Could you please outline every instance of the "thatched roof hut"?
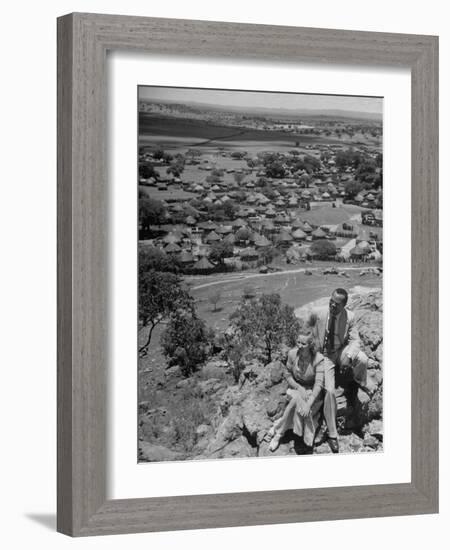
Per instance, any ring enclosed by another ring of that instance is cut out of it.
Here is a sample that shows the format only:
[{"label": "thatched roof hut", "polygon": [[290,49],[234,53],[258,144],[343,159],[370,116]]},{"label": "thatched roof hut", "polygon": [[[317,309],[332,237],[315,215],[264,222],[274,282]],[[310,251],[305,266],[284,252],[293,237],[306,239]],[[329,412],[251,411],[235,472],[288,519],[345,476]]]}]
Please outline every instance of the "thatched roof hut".
[{"label": "thatched roof hut", "polygon": [[224,239],[224,242],[234,245],[236,240],[234,235],[233,233],[229,233]]},{"label": "thatched roof hut", "polygon": [[205,257],[202,257],[201,259],[196,262],[193,266],[193,269],[201,271],[208,271],[212,269],[214,269],[214,265]]},{"label": "thatched roof hut", "polygon": [[239,255],[242,261],[255,261],[259,259],[259,255],[257,251],[253,248],[251,246],[240,251]]},{"label": "thatched roof hut", "polygon": [[198,226],[201,229],[207,231],[213,231],[217,229],[217,225],[213,222],[211,220],[207,220],[209,221],[199,223]]},{"label": "thatched roof hut", "polygon": [[295,263],[299,261],[304,260],[308,255],[309,248],[305,246],[300,246],[292,245],[286,252],[286,257],[291,263]]},{"label": "thatched roof hut", "polygon": [[190,252],[186,250],[182,251],[179,257],[179,261],[183,264],[186,265],[195,263],[194,262],[194,257],[191,252]]},{"label": "thatched roof hut", "polygon": [[175,254],[181,252],[181,248],[175,243],[170,243],[164,248],[164,252],[165,252],[168,254]]},{"label": "thatched roof hut", "polygon": [[320,228],[315,229],[317,230],[312,231],[311,235],[313,238],[314,239],[322,239],[326,238],[327,234]]},{"label": "thatched roof hut", "polygon": [[271,246],[271,241],[266,238],[266,237],[262,235],[258,235],[255,239],[255,244],[256,248],[265,248]]},{"label": "thatched roof hut", "polygon": [[302,229],[298,228],[299,229],[294,230],[292,234],[293,238],[297,241],[305,239],[307,235],[306,234]]},{"label": "thatched roof hut", "polygon": [[363,249],[357,245],[352,249],[350,251],[350,255],[354,257],[360,257],[365,256],[368,252],[368,250],[367,249]]},{"label": "thatched roof hut", "polygon": [[182,238],[179,234],[172,232],[165,236],[162,240],[165,244],[172,244],[181,242]]},{"label": "thatched roof hut", "polygon": [[293,241],[293,236],[286,231],[281,231],[279,235],[278,236],[277,241],[278,243],[282,243],[284,244],[289,243]]},{"label": "thatched roof hut", "polygon": [[218,234],[225,235],[232,233],[232,226],[228,225],[228,226],[223,225],[219,227],[218,228],[216,231]]},{"label": "thatched roof hut", "polygon": [[221,240],[221,237],[214,231],[212,231],[206,236],[205,241],[209,243],[210,242],[215,242]]}]

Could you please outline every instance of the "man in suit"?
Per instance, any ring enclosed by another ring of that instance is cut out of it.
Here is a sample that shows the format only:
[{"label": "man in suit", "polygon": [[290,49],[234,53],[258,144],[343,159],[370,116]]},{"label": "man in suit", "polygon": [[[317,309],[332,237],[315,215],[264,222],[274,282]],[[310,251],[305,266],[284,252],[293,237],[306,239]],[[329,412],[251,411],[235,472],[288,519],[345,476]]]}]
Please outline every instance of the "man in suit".
[{"label": "man in suit", "polygon": [[[325,401],[326,406],[328,402],[329,410],[326,411],[329,417],[334,418],[337,409],[335,391],[335,374],[348,380],[352,380],[367,393],[371,396],[372,390],[367,385],[367,375],[368,357],[360,348],[359,334],[355,324],[354,313],[346,308],[348,294],[345,289],[339,288],[332,293],[328,309],[311,313],[309,322],[319,349],[322,353],[332,361],[336,368],[328,370],[325,377],[325,389],[329,397]],[[330,448],[338,448],[337,438],[329,438]]]}]

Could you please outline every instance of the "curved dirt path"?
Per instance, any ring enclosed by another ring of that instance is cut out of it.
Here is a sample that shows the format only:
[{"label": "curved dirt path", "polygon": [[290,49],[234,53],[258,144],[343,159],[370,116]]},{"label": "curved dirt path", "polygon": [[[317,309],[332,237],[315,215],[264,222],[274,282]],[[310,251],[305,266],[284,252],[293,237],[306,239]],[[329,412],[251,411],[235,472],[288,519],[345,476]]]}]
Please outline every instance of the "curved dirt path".
[{"label": "curved dirt path", "polygon": [[[239,282],[243,280],[254,278],[262,277],[277,276],[288,274],[304,273],[306,271],[323,271],[324,267],[313,267],[309,268],[300,268],[293,270],[280,271],[268,273],[256,273],[245,275],[240,276],[228,279],[226,279],[205,283],[196,286],[190,287],[190,290],[197,290],[220,284],[223,284],[233,282]],[[339,271],[350,271],[361,270],[365,268],[360,267],[352,267],[340,268]]]}]

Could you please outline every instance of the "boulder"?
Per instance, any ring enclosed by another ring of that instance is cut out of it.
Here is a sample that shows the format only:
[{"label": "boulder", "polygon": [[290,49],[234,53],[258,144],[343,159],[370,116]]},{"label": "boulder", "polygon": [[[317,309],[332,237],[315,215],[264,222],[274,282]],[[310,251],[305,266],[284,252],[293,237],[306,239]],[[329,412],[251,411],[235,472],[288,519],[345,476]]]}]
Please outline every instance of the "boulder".
[{"label": "boulder", "polygon": [[209,396],[215,393],[224,388],[224,382],[216,378],[210,378],[210,379],[198,382],[198,387],[202,395],[206,395]]},{"label": "boulder", "polygon": [[158,445],[151,444],[147,442],[143,441],[139,441],[139,461],[157,462],[173,460],[179,460],[184,458],[182,454],[171,450],[165,447]]}]

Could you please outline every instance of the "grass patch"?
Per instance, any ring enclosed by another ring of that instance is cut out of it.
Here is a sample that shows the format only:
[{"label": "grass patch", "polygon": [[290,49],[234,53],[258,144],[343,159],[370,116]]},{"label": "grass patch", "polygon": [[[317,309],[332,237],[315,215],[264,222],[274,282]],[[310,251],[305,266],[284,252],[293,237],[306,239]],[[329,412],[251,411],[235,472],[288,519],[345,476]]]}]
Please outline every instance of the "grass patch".
[{"label": "grass patch", "polygon": [[195,380],[186,380],[186,384],[172,390],[154,391],[148,395],[152,408],[151,412],[140,416],[140,434],[147,442],[164,446],[172,450],[184,453],[191,453],[198,440],[196,429],[202,424],[210,424],[211,419],[217,408],[216,400],[203,395],[197,385]]}]

